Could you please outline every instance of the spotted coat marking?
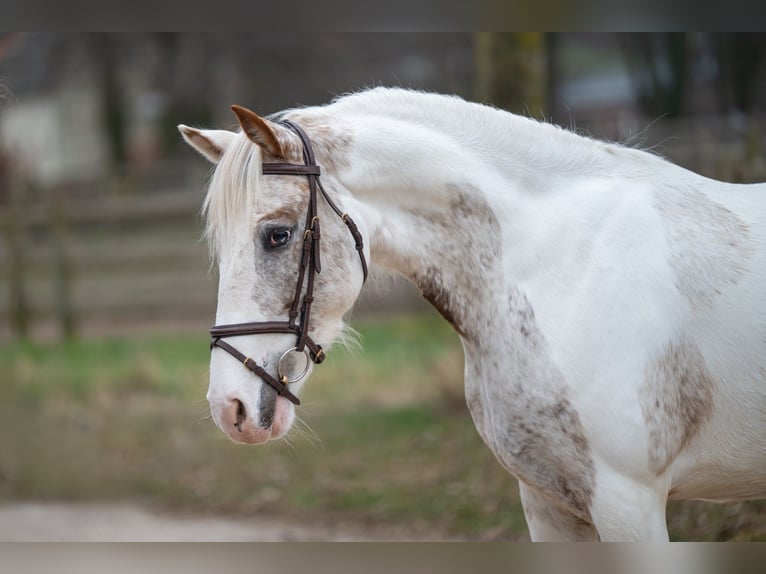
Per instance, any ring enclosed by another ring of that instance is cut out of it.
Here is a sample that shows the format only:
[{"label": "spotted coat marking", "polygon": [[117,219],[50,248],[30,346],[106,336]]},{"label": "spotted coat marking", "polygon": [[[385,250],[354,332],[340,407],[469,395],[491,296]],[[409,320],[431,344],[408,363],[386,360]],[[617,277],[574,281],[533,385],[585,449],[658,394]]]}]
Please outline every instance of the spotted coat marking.
[{"label": "spotted coat marking", "polygon": [[[410,208],[407,213],[412,219],[412,228],[425,230],[420,236],[431,243],[423,250],[437,258],[426,264],[420,261],[410,262],[413,280],[423,295],[463,337],[472,337],[466,327],[478,324],[479,312],[469,299],[474,296],[478,285],[487,285],[490,277],[494,272],[494,264],[500,253],[497,241],[485,241],[485,237],[497,238],[500,234],[500,227],[489,205],[483,200],[481,192],[470,184],[451,184],[447,186],[449,209],[428,211]],[[445,276],[441,269],[460,269],[460,273]]]},{"label": "spotted coat marking", "polygon": [[[303,128],[311,140],[317,162],[326,173],[334,173],[349,168],[351,164],[350,149],[353,139],[351,131],[343,127],[342,123],[334,118],[332,126],[328,124],[326,119],[319,118],[298,113],[288,114],[289,119],[293,120]],[[302,148],[297,148],[299,155]]]},{"label": "spotted coat marking", "polygon": [[[560,509],[546,492],[520,484],[520,495],[527,520],[531,531],[537,530],[539,535],[543,536],[542,540],[555,541],[599,541],[599,535],[593,523]],[[550,532],[551,528],[556,529],[555,533]],[[545,532],[540,532],[541,527]]]},{"label": "spotted coat marking", "polygon": [[712,390],[713,384],[700,351],[688,342],[680,341],[667,344],[661,356],[647,366],[644,385],[639,389],[639,399],[649,434],[649,468],[658,475],[663,473],[711,413],[713,406]]},{"label": "spotted coat marking", "polygon": [[709,306],[714,298],[727,286],[735,285],[746,270],[752,249],[750,242],[748,226],[737,216],[728,209],[713,201],[700,191],[692,189],[671,189],[663,187],[655,192],[652,204],[665,222],[666,233],[670,256],[669,262],[675,276],[675,284],[681,294],[697,308]]},{"label": "spotted coat marking", "polygon": [[506,385],[486,386],[489,401],[498,408],[498,414],[494,414],[494,440],[498,457],[517,477],[531,487],[546,492],[560,510],[565,510],[585,523],[591,523],[590,509],[595,479],[590,449],[580,417],[570,402],[564,377],[551,358],[548,343],[536,323],[532,306],[522,292],[514,288],[509,295],[503,317],[510,325],[510,329],[503,331],[506,361],[503,366],[504,374],[498,374],[498,380],[507,379]]},{"label": "spotted coat marking", "polygon": [[[557,510],[580,522],[586,531],[592,523],[589,509],[594,483],[594,471],[589,447],[579,416],[569,400],[563,375],[552,362],[546,340],[536,323],[533,309],[524,294],[514,288],[506,298],[507,306],[503,309],[487,309],[475,302],[478,285],[482,286],[482,296],[490,300],[503,300],[502,293],[488,295],[487,290],[502,289],[506,283],[498,274],[500,226],[480,191],[465,185],[451,185],[448,189],[450,210],[427,213],[409,210],[415,224],[429,228],[421,235],[434,243],[423,250],[440,259],[440,269],[459,269],[458,273],[444,274],[433,265],[424,264],[413,272],[413,278],[425,296],[462,336],[468,352],[479,359],[468,365],[466,376],[466,400],[479,432],[504,466],[526,484],[549,495],[549,501]],[[486,381],[503,382],[489,385]],[[498,352],[498,342],[504,347]]]}]

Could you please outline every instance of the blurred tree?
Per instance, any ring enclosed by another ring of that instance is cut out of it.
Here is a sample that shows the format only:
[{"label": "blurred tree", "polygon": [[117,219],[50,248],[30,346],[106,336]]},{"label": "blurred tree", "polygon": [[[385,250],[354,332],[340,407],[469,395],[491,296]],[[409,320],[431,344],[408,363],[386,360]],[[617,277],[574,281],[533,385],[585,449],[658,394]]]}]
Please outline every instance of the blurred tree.
[{"label": "blurred tree", "polygon": [[[24,253],[22,207],[21,209],[22,194],[13,177],[11,160],[0,147],[0,230],[4,237],[6,253],[4,271],[7,275],[9,300],[8,305],[12,330],[18,339],[24,342],[28,337],[30,312],[25,290],[23,269]],[[19,33],[0,35],[0,61],[4,58],[23,36]],[[0,84],[0,116],[6,101],[10,96],[9,90]]]},{"label": "blurred tree", "polygon": [[49,189],[49,224],[53,240],[52,244],[54,264],[53,269],[54,295],[56,315],[61,337],[66,340],[71,340],[76,336],[77,324],[75,311],[72,301],[73,266],[70,254],[71,250],[69,226],[65,206],[65,189],[59,188]]},{"label": "blurred tree", "polygon": [[546,79],[545,38],[542,33],[496,33],[482,32],[475,35],[475,49],[476,71],[474,92],[476,99],[517,113],[526,112],[532,115],[542,113],[547,102],[546,91]]},{"label": "blurred tree", "polygon": [[544,39],[545,44],[544,48],[545,62],[545,114],[549,121],[556,121],[555,114],[556,105],[559,95],[559,84],[562,72],[560,66],[559,51],[560,39],[558,33],[546,33]]},{"label": "blurred tree", "polygon": [[683,105],[688,76],[689,60],[686,33],[631,33],[618,35],[628,70],[637,91],[639,104],[644,113],[653,117],[663,116],[676,117],[683,113]]},{"label": "blurred tree", "polygon": [[719,70],[716,85],[720,111],[725,112],[736,110],[743,112],[752,112],[759,104],[757,89],[761,83],[763,71],[763,62],[766,55],[766,35],[762,34],[733,33],[717,33],[715,37],[715,49]]},{"label": "blurred tree", "polygon": [[118,35],[106,33],[95,33],[90,36],[92,47],[92,52],[96,61],[98,78],[103,104],[103,118],[109,144],[109,155],[113,168],[122,165],[126,157],[126,120],[123,100],[118,77],[120,63],[117,54],[117,43]]},{"label": "blurred tree", "polygon": [[186,147],[178,133],[177,124],[191,121],[198,125],[211,125],[211,100],[216,89],[213,78],[216,58],[221,51],[231,50],[234,42],[230,34],[161,33],[150,35],[157,46],[161,64],[155,71],[154,78],[155,87],[162,93],[166,100],[159,126],[162,149],[167,155]]},{"label": "blurred tree", "polygon": [[11,163],[0,149],[0,226],[4,236],[6,247],[5,261],[9,293],[9,306],[11,326],[18,340],[24,341],[28,338],[29,328],[30,310],[26,295],[23,264],[25,256],[24,251],[24,214],[23,202],[24,192],[14,179],[11,170]]}]

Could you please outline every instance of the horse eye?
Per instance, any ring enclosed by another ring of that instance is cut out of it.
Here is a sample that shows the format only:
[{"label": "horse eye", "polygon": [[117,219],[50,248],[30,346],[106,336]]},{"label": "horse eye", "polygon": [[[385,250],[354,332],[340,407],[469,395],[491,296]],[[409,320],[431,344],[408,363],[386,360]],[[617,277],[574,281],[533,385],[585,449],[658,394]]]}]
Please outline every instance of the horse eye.
[{"label": "horse eye", "polygon": [[284,228],[278,228],[270,231],[268,238],[269,238],[269,247],[278,247],[287,244],[291,237],[291,233],[290,229]]}]

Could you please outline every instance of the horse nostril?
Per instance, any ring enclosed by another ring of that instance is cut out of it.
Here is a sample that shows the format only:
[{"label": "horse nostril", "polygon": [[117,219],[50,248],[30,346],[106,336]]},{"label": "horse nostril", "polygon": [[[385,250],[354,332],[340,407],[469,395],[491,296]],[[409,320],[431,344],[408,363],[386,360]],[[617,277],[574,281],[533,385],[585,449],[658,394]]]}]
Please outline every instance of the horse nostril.
[{"label": "horse nostril", "polygon": [[236,415],[236,421],[233,425],[242,433],[242,424],[246,417],[246,411],[243,403],[237,399],[232,399],[237,408]]}]

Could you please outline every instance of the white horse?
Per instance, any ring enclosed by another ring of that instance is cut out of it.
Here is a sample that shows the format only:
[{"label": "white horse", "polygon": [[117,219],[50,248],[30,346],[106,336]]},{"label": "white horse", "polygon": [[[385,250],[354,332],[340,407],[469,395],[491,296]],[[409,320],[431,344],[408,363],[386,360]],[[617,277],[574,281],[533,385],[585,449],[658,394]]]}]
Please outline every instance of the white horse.
[{"label": "white horse", "polygon": [[[766,185],[731,185],[707,179],[645,152],[585,138],[559,128],[454,97],[380,88],[343,97],[326,106],[289,110],[269,120],[238,107],[239,133],[178,126],[186,140],[216,165],[205,203],[208,235],[220,269],[217,323],[284,320],[293,295],[308,199],[308,177],[262,174],[262,162],[304,163],[300,138],[278,120],[288,118],[310,136],[328,196],[358,224],[368,261],[407,276],[460,334],[465,356],[465,396],[478,432],[503,466],[519,479],[522,503],[533,540],[667,540],[665,512],[667,499],[745,500],[766,494]],[[218,348],[212,354],[208,397],[214,422],[235,442],[257,443],[282,436],[294,420],[294,405]],[[325,349],[342,334],[344,313],[352,306],[364,282],[361,264],[345,226],[320,199],[323,250],[308,333]],[[295,346],[293,334],[275,333],[238,337],[236,344],[273,376],[284,351]],[[289,386],[298,393],[302,381]]]}]

